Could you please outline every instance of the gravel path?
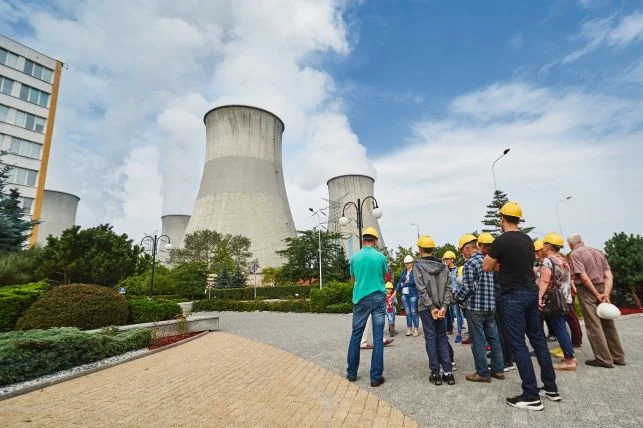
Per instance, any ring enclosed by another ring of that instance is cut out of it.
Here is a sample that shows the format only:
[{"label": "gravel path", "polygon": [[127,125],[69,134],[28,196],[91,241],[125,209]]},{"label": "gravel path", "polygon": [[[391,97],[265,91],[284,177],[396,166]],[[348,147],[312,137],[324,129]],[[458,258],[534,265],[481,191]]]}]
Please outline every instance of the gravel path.
[{"label": "gravel path", "polygon": [[[385,385],[370,390],[423,425],[455,426],[467,423],[482,426],[516,426],[523,425],[596,427],[600,426],[643,427],[643,415],[640,403],[643,396],[643,387],[638,376],[642,373],[643,341],[643,318],[638,317],[618,319],[617,324],[626,352],[628,366],[611,369],[592,368],[584,365],[583,361],[593,357],[587,339],[575,355],[581,364],[576,372],[558,372],[558,385],[564,400],[560,403],[546,402],[544,412],[530,412],[509,407],[504,403],[505,397],[517,395],[520,391],[520,381],[517,371],[508,372],[506,381],[495,380],[490,384],[476,384],[465,381],[464,376],[473,372],[473,360],[469,346],[453,344],[458,369],[455,373],[457,384],[453,386],[434,386],[428,382],[428,364],[422,335],[416,338],[398,335],[393,345],[385,349]],[[267,312],[243,313],[220,312],[220,330],[270,344],[315,362],[340,375],[345,375],[348,340],[350,335],[351,315],[271,313]],[[370,351],[362,351],[362,360],[357,383],[360,387],[369,388],[368,370],[370,365]],[[404,319],[398,316],[398,331],[404,331]]]}]

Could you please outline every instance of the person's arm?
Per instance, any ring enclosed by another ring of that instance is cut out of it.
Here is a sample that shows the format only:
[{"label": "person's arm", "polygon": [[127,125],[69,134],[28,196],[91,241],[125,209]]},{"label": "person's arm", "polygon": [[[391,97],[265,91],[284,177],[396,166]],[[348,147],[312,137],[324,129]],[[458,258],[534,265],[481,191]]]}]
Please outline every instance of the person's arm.
[{"label": "person's arm", "polygon": [[551,280],[552,270],[544,263],[540,268],[540,277],[538,283],[538,298],[539,306],[541,309],[544,307],[544,303],[543,299],[544,295],[548,288]]},{"label": "person's arm", "polygon": [[438,314],[438,318],[445,318],[447,306],[453,302],[453,296],[451,276],[450,273],[447,276],[447,283],[445,288],[445,292],[442,306]]},{"label": "person's arm", "polygon": [[496,268],[498,261],[497,259],[493,258],[489,255],[487,255],[483,260],[483,266],[482,268],[484,272],[493,272]]},{"label": "person's arm", "polygon": [[472,269],[470,265],[465,265],[463,272],[463,277],[462,284],[457,290],[455,294],[455,299],[457,303],[462,303],[473,293],[474,289],[474,277]]},{"label": "person's arm", "polygon": [[613,276],[611,272],[611,270],[606,270],[604,276],[604,292],[600,297],[599,299],[603,302],[608,303],[610,303],[610,297],[613,285]]},{"label": "person's arm", "polygon": [[489,249],[488,255],[484,257],[483,261],[482,270],[485,272],[493,272],[498,270],[499,265],[498,261],[501,257],[502,240],[500,236],[498,239],[494,240]]},{"label": "person's arm", "polygon": [[594,286],[586,272],[580,272],[579,276],[583,285],[595,296],[598,301],[602,301],[601,299],[601,295]]}]

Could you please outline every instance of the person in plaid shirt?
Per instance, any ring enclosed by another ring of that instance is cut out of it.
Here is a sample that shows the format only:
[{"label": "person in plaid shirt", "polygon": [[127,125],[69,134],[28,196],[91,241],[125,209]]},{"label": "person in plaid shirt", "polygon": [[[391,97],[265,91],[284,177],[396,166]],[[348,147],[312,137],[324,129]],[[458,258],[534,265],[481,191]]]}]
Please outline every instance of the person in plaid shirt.
[{"label": "person in plaid shirt", "polygon": [[[464,235],[460,240],[460,249],[466,261],[464,265],[463,285],[455,292],[455,301],[465,306],[465,313],[468,323],[476,372],[466,376],[467,381],[478,382],[491,382],[491,377],[501,380],[505,378],[503,373],[504,365],[501,345],[495,319],[495,290],[493,272],[483,272],[482,266],[483,262],[483,256],[478,250],[476,237],[472,235]],[[491,348],[491,374],[487,365],[486,348],[487,342]]]}]

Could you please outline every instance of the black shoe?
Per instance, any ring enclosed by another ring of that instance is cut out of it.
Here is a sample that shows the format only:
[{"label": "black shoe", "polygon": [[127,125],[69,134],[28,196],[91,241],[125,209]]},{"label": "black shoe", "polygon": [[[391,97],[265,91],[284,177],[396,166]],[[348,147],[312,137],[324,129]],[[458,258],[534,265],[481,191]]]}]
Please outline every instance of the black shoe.
[{"label": "black shoe", "polygon": [[600,360],[588,360],[584,362],[586,365],[594,367],[608,368],[612,368],[615,367],[611,364],[608,364]]},{"label": "black shoe", "polygon": [[355,382],[357,378],[355,377],[357,376],[354,376],[346,375],[346,379],[350,382]]},{"label": "black shoe", "polygon": [[539,388],[539,394],[541,397],[545,397],[552,401],[559,402],[562,400],[561,395],[557,392],[553,392],[547,391],[543,388]]},{"label": "black shoe", "polygon": [[614,361],[614,364],[620,366],[625,366],[626,364],[626,362],[625,361],[621,361],[621,362]]},{"label": "black shoe", "polygon": [[438,374],[431,374],[429,378],[429,381],[434,384],[434,385],[439,386],[443,384],[441,376]]},{"label": "black shoe", "polygon": [[544,407],[540,398],[534,399],[535,400],[527,399],[522,396],[517,396],[515,397],[507,398],[506,403],[511,406],[518,408],[530,410],[534,411],[538,411],[543,410]]},{"label": "black shoe", "polygon": [[385,381],[384,377],[380,377],[378,380],[374,381],[371,382],[371,386],[374,387],[378,387],[384,383],[385,383]]},{"label": "black shoe", "polygon": [[447,383],[449,385],[455,385],[455,379],[452,373],[447,375],[443,375],[442,378],[443,382]]}]

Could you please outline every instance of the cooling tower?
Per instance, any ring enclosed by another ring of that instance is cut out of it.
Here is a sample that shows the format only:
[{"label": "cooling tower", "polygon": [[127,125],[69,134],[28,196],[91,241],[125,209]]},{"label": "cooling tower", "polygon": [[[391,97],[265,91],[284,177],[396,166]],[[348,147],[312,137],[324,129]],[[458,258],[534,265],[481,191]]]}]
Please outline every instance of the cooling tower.
[{"label": "cooling tower", "polygon": [[75,195],[63,192],[48,190],[44,190],[41,215],[41,223],[38,228],[37,244],[45,245],[48,236],[52,235],[59,238],[63,231],[75,225],[77,209],[80,198]]},{"label": "cooling tower", "polygon": [[261,268],[283,265],[283,260],[274,252],[285,248],[284,238],[297,236],[287,198],[282,167],[282,135],[285,125],[277,116],[263,109],[247,106],[232,105],[215,108],[204,115],[206,130],[206,158],[201,182],[194,209],[185,234],[201,230],[214,230],[221,233],[242,234],[251,240],[253,257],[258,260]]},{"label": "cooling tower", "polygon": [[[188,224],[190,219],[190,215],[166,215],[161,217],[162,223],[162,234],[167,235],[174,249],[178,249],[183,248],[183,242]],[[159,251],[159,260],[166,263],[169,259],[169,252],[162,247]]]},{"label": "cooling tower", "polygon": [[[330,179],[327,183],[328,187],[330,208],[329,223],[329,231],[342,234],[342,243],[346,254],[349,258],[360,249],[357,225],[357,210],[352,204],[346,207],[344,214],[350,221],[348,225],[342,227],[338,222],[342,215],[342,211],[345,204],[351,201],[357,204],[358,197],[362,201],[369,196],[374,196],[374,179],[368,176],[362,175],[343,175]],[[372,212],[374,205],[373,199],[368,199],[363,205],[363,227],[374,227],[380,235],[379,245],[384,245],[378,221],[373,217]]]}]

